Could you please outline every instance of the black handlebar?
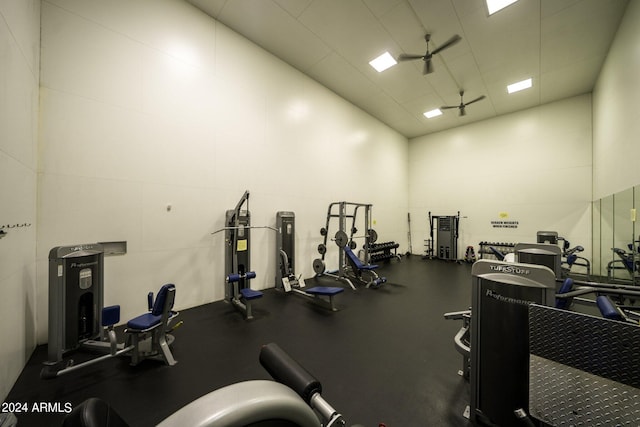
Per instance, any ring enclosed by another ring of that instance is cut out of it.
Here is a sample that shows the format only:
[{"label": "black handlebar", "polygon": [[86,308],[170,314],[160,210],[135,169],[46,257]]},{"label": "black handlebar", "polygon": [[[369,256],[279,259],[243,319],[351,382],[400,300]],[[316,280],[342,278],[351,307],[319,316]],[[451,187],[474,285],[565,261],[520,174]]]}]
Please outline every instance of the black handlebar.
[{"label": "black handlebar", "polygon": [[291,357],[275,343],[270,343],[263,346],[260,351],[259,360],[261,364],[275,380],[291,388],[303,398],[307,404],[311,404],[311,398],[314,394],[322,392],[322,385],[317,379]]}]

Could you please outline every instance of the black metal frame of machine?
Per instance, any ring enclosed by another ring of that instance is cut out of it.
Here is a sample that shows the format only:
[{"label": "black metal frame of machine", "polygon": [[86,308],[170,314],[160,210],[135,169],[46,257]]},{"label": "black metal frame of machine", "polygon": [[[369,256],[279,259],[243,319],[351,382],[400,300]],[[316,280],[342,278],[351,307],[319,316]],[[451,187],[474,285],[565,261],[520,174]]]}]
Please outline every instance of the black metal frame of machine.
[{"label": "black metal frame of machine", "polygon": [[529,350],[528,335],[528,308],[530,304],[554,305],[556,282],[554,272],[544,266],[486,260],[479,260],[472,267],[471,358],[470,385],[470,417],[472,421],[492,425],[518,425],[520,422],[513,411],[520,409],[528,410],[528,354]]},{"label": "black metal frame of machine", "polygon": [[[458,243],[459,231],[460,213],[458,210],[457,215],[434,215],[430,212],[428,212],[429,225],[430,229],[430,238],[425,241],[426,250],[425,257],[430,259],[435,258],[450,261],[458,261]],[[434,229],[436,232],[434,240]]]}]

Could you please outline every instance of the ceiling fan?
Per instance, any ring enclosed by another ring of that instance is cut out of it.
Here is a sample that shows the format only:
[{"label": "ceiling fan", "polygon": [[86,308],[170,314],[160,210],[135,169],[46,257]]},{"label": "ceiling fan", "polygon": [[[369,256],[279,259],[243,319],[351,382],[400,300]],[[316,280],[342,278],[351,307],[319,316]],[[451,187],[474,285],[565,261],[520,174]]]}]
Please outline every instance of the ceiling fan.
[{"label": "ceiling fan", "polygon": [[434,72],[433,66],[431,62],[432,56],[449,47],[460,41],[461,37],[457,34],[453,36],[448,40],[438,47],[431,52],[429,50],[429,45],[431,34],[426,34],[425,39],[427,43],[427,49],[425,55],[415,54],[400,54],[397,59],[399,61],[405,61],[418,59],[422,59],[425,63],[423,71],[423,74],[428,74]]},{"label": "ceiling fan", "polygon": [[459,116],[463,116],[467,114],[465,110],[466,106],[481,100],[485,98],[485,95],[480,96],[468,102],[464,103],[463,100],[464,90],[461,89],[459,93],[460,95],[460,104],[456,106],[441,106],[440,108],[441,110],[448,109],[458,108],[459,110]]}]

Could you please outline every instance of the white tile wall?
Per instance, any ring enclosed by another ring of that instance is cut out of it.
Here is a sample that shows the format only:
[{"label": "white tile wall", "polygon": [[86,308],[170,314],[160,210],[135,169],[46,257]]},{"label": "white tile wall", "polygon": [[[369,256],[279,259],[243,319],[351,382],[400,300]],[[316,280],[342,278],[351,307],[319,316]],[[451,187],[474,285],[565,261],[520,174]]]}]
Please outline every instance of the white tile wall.
[{"label": "white tile wall", "polygon": [[[127,240],[128,254],[105,259],[105,304],[121,304],[123,320],[144,310],[146,293],[172,281],[178,286],[177,308],[186,308],[224,298],[224,234],[210,234],[223,226],[225,211],[233,208],[245,190],[249,190],[253,225],[274,226],[277,210],[293,210],[297,217],[297,273],[310,276],[329,202],[340,200],[372,203],[381,239],[404,241],[407,233],[402,221],[407,204],[406,139],[277,59],[182,1],[158,0],[104,2],[95,0],[51,0],[43,3],[42,32],[41,123],[38,276],[38,341],[46,342],[47,282],[47,253],[53,246],[96,241]],[[258,289],[274,286],[275,232],[257,228],[252,235],[252,267],[258,275],[251,285]]]},{"label": "white tile wall", "polygon": [[[37,225],[36,210],[36,164],[38,117],[39,26],[40,1],[12,1],[0,2],[0,90],[0,225],[7,233],[0,241],[0,287],[2,294],[0,305],[3,320],[0,325],[0,400],[3,401],[35,346],[37,309],[35,300],[36,236]],[[7,227],[26,224],[30,226],[11,228]]]},{"label": "white tile wall", "polygon": [[640,49],[638,49],[638,41],[640,37],[640,1],[630,1],[593,92],[594,105],[593,110],[594,123],[593,140],[594,166],[593,172],[594,188],[593,198],[596,200],[640,184],[640,144],[637,137],[640,132],[640,117],[638,113],[637,102],[640,97],[640,81],[638,77],[640,69]]},{"label": "white tile wall", "polygon": [[[453,215],[461,211],[459,253],[463,254],[466,246],[474,246],[477,252],[479,241],[506,242],[534,242],[538,230],[555,230],[573,243],[585,246],[585,253],[590,254],[591,240],[591,102],[589,94],[532,109],[410,140],[409,180],[412,221],[422,221],[422,228],[411,227],[414,250],[423,250],[422,244],[428,236],[427,216],[429,211],[434,215]],[[492,228],[491,221],[501,220],[500,213],[507,213],[509,221],[518,221],[518,229]]]}]

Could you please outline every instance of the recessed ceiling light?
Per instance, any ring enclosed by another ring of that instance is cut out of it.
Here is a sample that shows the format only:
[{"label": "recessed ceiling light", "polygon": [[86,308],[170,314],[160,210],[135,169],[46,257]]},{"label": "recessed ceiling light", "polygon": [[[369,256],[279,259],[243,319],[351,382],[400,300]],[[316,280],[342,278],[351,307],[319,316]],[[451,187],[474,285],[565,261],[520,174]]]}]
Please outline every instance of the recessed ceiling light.
[{"label": "recessed ceiling light", "polygon": [[516,2],[518,0],[486,0],[489,15],[491,15],[496,12]]},{"label": "recessed ceiling light", "polygon": [[427,118],[433,118],[442,115],[442,112],[439,108],[433,110],[423,113],[423,115]]},{"label": "recessed ceiling light", "polygon": [[396,60],[388,53],[390,52],[386,52],[368,63],[379,72],[381,72],[397,64]]},{"label": "recessed ceiling light", "polygon": [[530,78],[525,80],[511,84],[507,86],[507,90],[509,94],[530,88],[532,85],[532,79]]}]

